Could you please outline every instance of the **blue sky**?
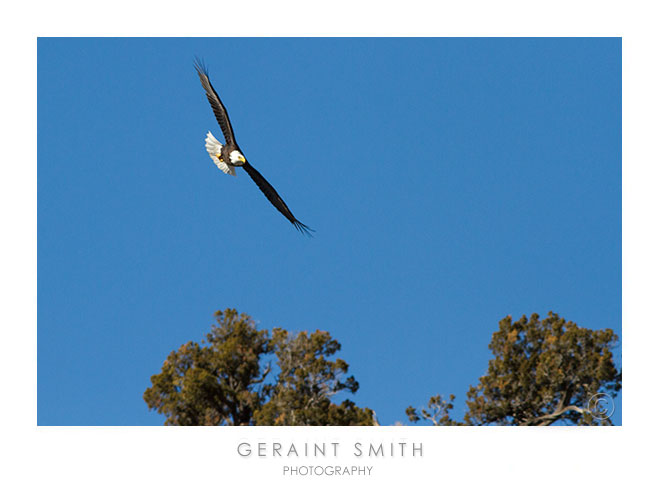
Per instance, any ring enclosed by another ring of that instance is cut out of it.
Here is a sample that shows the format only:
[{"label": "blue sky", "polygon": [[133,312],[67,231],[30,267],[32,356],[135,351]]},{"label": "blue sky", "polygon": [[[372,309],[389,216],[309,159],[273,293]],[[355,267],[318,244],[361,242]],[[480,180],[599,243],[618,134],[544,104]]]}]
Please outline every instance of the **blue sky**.
[{"label": "blue sky", "polygon": [[[382,424],[406,423],[405,407],[423,405],[431,395],[456,393],[456,417],[462,417],[464,392],[486,372],[491,336],[503,316],[555,312],[588,328],[611,328],[621,336],[621,39],[41,39],[38,43],[38,419],[39,425],[158,425],[165,419],[147,408],[141,396],[169,352],[188,340],[200,341],[211,326],[214,310],[234,307],[253,316],[264,328],[279,326],[292,330],[328,330],[343,346],[341,353],[361,385],[354,402],[375,409]],[[214,84],[227,106],[238,141],[247,158],[278,190],[298,219],[316,230],[315,239],[304,238],[273,208],[243,170],[236,179],[219,172],[203,149],[206,131],[221,135],[192,66],[194,56],[204,57]],[[613,422],[620,424],[621,398]]]}]

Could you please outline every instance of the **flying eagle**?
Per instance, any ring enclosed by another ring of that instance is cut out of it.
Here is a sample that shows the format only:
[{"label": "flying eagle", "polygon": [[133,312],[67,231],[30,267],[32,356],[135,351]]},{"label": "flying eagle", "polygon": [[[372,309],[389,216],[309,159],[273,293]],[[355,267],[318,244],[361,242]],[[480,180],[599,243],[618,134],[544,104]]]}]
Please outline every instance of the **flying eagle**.
[{"label": "flying eagle", "polygon": [[239,166],[243,168],[277,210],[283,214],[300,232],[310,236],[311,229],[295,218],[286,204],[273,187],[245,158],[236,141],[227,111],[220,98],[210,82],[207,69],[200,60],[195,60],[195,67],[209,102],[224,135],[225,145],[221,144],[209,131],[205,138],[206,150],[217,167],[225,173],[236,176],[235,168]]}]

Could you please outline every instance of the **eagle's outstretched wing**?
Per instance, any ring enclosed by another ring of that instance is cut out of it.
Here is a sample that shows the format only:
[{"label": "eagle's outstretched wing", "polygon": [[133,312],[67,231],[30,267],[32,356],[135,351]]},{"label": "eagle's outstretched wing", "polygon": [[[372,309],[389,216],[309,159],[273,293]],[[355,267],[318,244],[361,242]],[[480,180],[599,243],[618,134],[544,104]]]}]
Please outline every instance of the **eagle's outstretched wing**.
[{"label": "eagle's outstretched wing", "polygon": [[218,95],[212,85],[208,76],[208,72],[202,61],[198,57],[195,61],[194,65],[211,106],[217,120],[220,126],[226,141],[227,145],[237,145],[227,111]]},{"label": "eagle's outstretched wing", "polygon": [[286,204],[271,184],[253,167],[246,161],[242,166],[264,194],[273,205],[280,212],[302,233],[308,236],[314,231],[296,219]]}]

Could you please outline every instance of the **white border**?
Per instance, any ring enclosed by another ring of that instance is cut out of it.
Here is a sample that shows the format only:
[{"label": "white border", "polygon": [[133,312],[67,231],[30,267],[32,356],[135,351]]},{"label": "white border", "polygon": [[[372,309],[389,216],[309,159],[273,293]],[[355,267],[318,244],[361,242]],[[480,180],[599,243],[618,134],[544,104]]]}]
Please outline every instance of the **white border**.
[{"label": "white border", "polygon": [[[514,485],[562,483],[639,484],[644,475],[652,478],[653,447],[644,448],[643,436],[654,440],[654,406],[658,403],[653,377],[657,322],[652,304],[657,300],[657,158],[657,70],[656,13],[649,2],[576,1],[530,2],[526,1],[404,2],[337,0],[323,4],[288,0],[274,2],[186,2],[184,11],[180,3],[123,1],[95,4],[87,1],[13,2],[4,8],[2,22],[2,130],[3,148],[0,205],[5,230],[2,245],[2,292],[5,317],[2,329],[3,411],[3,444],[9,446],[0,475],[5,484],[76,485],[171,485],[236,482],[282,484],[291,482],[322,483],[337,479],[304,477],[290,480],[277,474],[278,459],[239,458],[234,450],[238,441],[279,438],[283,441],[328,441],[338,438],[341,442],[406,440],[425,443],[423,459],[375,460],[372,482],[395,481],[451,482]],[[623,36],[623,351],[626,374],[622,428],[435,428],[429,427],[337,428],[85,428],[36,427],[36,96],[36,40],[36,36],[190,36],[308,35],[517,36]],[[368,479],[356,479],[347,482],[369,483]]]}]

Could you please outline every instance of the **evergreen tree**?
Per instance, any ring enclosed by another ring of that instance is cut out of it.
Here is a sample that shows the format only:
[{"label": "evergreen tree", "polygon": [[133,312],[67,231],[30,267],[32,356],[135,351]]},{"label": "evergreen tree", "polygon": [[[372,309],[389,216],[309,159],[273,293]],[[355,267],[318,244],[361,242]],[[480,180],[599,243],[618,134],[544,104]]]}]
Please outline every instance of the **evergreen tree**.
[{"label": "evergreen tree", "polygon": [[[272,335],[266,330],[257,330],[254,321],[246,314],[238,314],[234,308],[216,312],[217,325],[212,325],[211,331],[201,343],[189,342],[169,354],[160,373],[151,377],[152,386],[146,390],[143,397],[149,408],[166,416],[165,425],[372,425],[374,415],[370,409],[357,407],[352,401],[345,400],[339,405],[330,401],[336,393],[343,391],[355,393],[359,386],[353,376],[344,378],[350,366],[340,358],[332,361],[327,358],[340,350],[340,344],[325,331],[303,332],[293,335],[280,328],[274,328]],[[275,358],[278,377],[272,377],[272,368],[266,362]]]},{"label": "evergreen tree", "polygon": [[552,312],[542,321],[536,313],[529,318],[525,316],[513,323],[510,315],[499,322],[499,330],[494,333],[489,347],[495,356],[489,363],[488,373],[480,379],[477,386],[471,386],[467,393],[467,411],[462,423],[449,418],[454,396],[445,401],[439,396],[431,397],[427,409],[423,409],[420,414],[411,406],[405,411],[411,421],[427,420],[439,425],[549,425],[557,423],[584,425],[612,425],[604,406],[611,406],[601,399],[605,393],[612,400],[621,388],[622,376],[614,364],[612,349],[616,346],[618,338],[611,329],[595,330],[580,327]]}]

